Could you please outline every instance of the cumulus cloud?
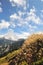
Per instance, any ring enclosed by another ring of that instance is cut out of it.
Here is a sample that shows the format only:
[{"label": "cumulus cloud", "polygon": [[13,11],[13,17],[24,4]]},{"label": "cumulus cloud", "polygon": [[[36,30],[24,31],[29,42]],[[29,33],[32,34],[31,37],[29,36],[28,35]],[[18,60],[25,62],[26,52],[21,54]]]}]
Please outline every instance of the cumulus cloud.
[{"label": "cumulus cloud", "polygon": [[10,17],[11,20],[18,19],[23,19],[22,15],[23,17],[27,12],[18,11],[18,16],[17,13],[12,14]]},{"label": "cumulus cloud", "polygon": [[23,32],[20,34],[21,33],[17,33],[11,30],[11,31],[8,32],[5,37],[6,39],[17,40],[22,38],[25,39],[31,34],[28,32]]},{"label": "cumulus cloud", "polygon": [[4,38],[12,40],[17,40],[18,39],[16,34],[15,34],[14,30],[10,29],[8,31],[4,36]]},{"label": "cumulus cloud", "polygon": [[7,33],[3,35],[0,35],[0,38],[4,37],[5,39],[14,40],[23,39],[21,38],[25,39],[31,34],[28,32],[21,32],[21,34],[16,32],[13,31],[15,30],[9,29]]},{"label": "cumulus cloud", "polygon": [[31,32],[33,32],[36,28],[37,30],[37,26],[33,25],[35,26],[33,26],[30,24],[28,25]]},{"label": "cumulus cloud", "polygon": [[26,0],[10,0],[10,4],[11,3],[13,7],[15,6],[19,7],[20,6],[24,8],[25,11],[26,7]]},{"label": "cumulus cloud", "polygon": [[0,21],[0,29],[9,29],[9,26],[11,28],[15,28],[16,27],[15,23],[14,23],[11,21],[7,21],[3,19],[3,20]]},{"label": "cumulus cloud", "polygon": [[26,37],[27,39],[30,34],[29,32],[22,32],[22,33],[17,35],[19,39],[22,38],[26,39]]},{"label": "cumulus cloud", "polygon": [[0,25],[0,29],[7,28],[10,26],[9,22],[4,21],[6,20],[1,20]]},{"label": "cumulus cloud", "polygon": [[[36,14],[37,11],[33,5],[33,9],[32,7],[29,12],[18,11],[18,12],[11,15],[10,18],[12,22],[12,24],[16,24],[16,26],[20,28],[21,26],[22,29],[27,28],[28,31],[33,32],[38,28],[38,25],[43,25],[42,19],[38,16]],[[32,25],[33,23],[35,25]],[[30,24],[31,22],[32,24]],[[18,14],[17,15],[17,13],[18,13]],[[25,17],[25,15],[26,15],[26,16]]]},{"label": "cumulus cloud", "polygon": [[[10,16],[10,19],[13,21],[18,20],[15,22],[19,22],[17,24],[17,26],[24,26],[26,23],[27,25],[27,23],[24,18],[21,17],[24,16],[25,12],[20,12],[19,10],[18,14],[20,15],[18,15],[15,13]],[[12,23],[13,23],[13,22],[12,21]]]},{"label": "cumulus cloud", "polygon": [[[16,32],[13,31],[15,30],[9,29],[7,33],[3,35],[0,35],[0,38],[4,38],[3,37],[6,39],[13,40],[23,39],[27,39],[30,35],[30,33],[29,32],[25,32],[21,31],[21,34]],[[34,34],[43,34],[43,32],[40,31],[38,32],[33,33]],[[31,34],[32,34],[32,33],[31,33]]]},{"label": "cumulus cloud", "polygon": [[0,13],[3,11],[1,7],[0,8]]},{"label": "cumulus cloud", "polygon": [[42,24],[42,22],[40,18],[41,17],[37,17],[34,13],[34,15],[31,15],[26,18],[26,20],[30,22],[31,21],[34,23],[40,25],[38,24]]},{"label": "cumulus cloud", "polygon": [[[10,18],[13,22],[15,19],[18,21],[17,25],[20,26],[29,25],[29,22],[32,22],[38,25],[43,23],[42,22],[42,21],[39,16],[36,15],[36,9],[33,7],[34,8],[30,9],[30,12],[24,12],[18,11],[19,16],[18,14],[17,16],[17,13],[12,14],[10,17]],[[26,15],[24,14],[28,15],[24,18],[22,18]],[[36,29],[36,26],[35,27]]]},{"label": "cumulus cloud", "polygon": [[26,20],[30,22],[31,21],[34,23],[40,25],[38,24],[42,24],[42,21],[39,16],[36,15],[36,10],[33,6],[32,10],[31,8],[29,13],[28,11],[27,14]]},{"label": "cumulus cloud", "polygon": [[10,1],[12,4],[12,6],[15,6],[15,2],[17,5],[21,5],[22,6],[26,4],[26,0],[10,0]]},{"label": "cumulus cloud", "polygon": [[[28,37],[29,35],[30,37],[30,33],[28,32],[21,32],[21,34],[16,32],[13,32],[15,31],[11,29],[7,31],[9,32],[5,33],[7,34],[1,35],[0,34],[0,38],[4,37],[5,39],[14,40],[23,39],[27,39]],[[41,32],[37,32],[34,34],[42,34],[43,32],[39,31]],[[31,34],[32,34],[32,33],[31,32]]]},{"label": "cumulus cloud", "polygon": [[11,20],[18,19],[19,19],[18,15],[16,13],[14,14],[13,14],[10,16]]},{"label": "cumulus cloud", "polygon": [[18,11],[18,13],[20,17],[25,15],[26,13],[27,12]]}]

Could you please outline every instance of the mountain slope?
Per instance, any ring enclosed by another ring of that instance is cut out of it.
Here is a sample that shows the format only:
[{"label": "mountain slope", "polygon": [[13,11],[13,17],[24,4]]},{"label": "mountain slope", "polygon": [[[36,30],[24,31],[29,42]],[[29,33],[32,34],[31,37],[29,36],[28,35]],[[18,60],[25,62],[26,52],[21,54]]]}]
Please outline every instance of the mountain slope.
[{"label": "mountain slope", "polygon": [[24,42],[24,43],[21,47],[21,48],[8,54],[8,55],[0,59],[0,63],[3,63],[1,62],[6,63],[7,61],[8,65],[43,65],[43,34],[35,34],[31,36]]},{"label": "mountain slope", "polygon": [[39,65],[43,63],[43,34],[35,34],[31,36],[24,42],[24,43],[21,49],[22,49],[20,53],[14,57],[13,58],[12,62],[8,65],[11,65],[11,63],[15,65],[17,64],[18,65]]},{"label": "mountain slope", "polygon": [[13,51],[19,49],[22,45],[24,41],[24,39],[20,39],[16,41],[10,40],[4,38],[0,38],[0,57],[4,56]]}]

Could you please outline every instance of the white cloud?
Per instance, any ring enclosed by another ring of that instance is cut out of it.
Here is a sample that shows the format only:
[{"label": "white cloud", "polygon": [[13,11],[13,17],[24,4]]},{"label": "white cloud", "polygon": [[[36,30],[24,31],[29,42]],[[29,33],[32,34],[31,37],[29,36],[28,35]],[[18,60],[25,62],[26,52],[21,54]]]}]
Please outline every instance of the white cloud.
[{"label": "white cloud", "polygon": [[11,21],[7,21],[3,19],[4,20],[0,20],[0,29],[4,29],[7,28],[8,30],[9,26],[11,28],[15,28],[16,27],[15,23],[14,23]]},{"label": "white cloud", "polygon": [[[43,23],[40,17],[36,15],[36,11],[37,11],[34,6],[31,10],[30,8],[30,12],[24,12],[18,11],[18,16],[17,13],[12,14],[10,17],[10,18],[12,22],[12,24],[15,24],[16,22],[16,26],[18,26],[22,28],[24,27],[24,29],[27,25],[27,29],[31,31],[35,31],[33,30],[37,29],[38,25],[43,25]],[[31,22],[35,24],[34,26],[31,24],[32,25],[28,24]],[[23,17],[26,15],[26,17],[24,19]],[[15,20],[16,20],[16,21],[15,22]]]},{"label": "white cloud", "polygon": [[9,31],[8,29],[8,32],[6,34],[2,35],[0,35],[0,38],[4,38],[3,37],[6,39],[13,40],[23,39],[27,39],[30,35],[35,34],[43,34],[43,32],[39,31],[39,32],[32,33],[26,32],[21,32],[21,34],[19,33],[14,32],[11,28]]},{"label": "white cloud", "polygon": [[17,5],[21,5],[22,6],[26,4],[26,0],[10,0],[10,1],[12,4],[12,6],[15,6],[15,2]]},{"label": "white cloud", "polygon": [[25,11],[27,7],[26,6],[26,0],[10,0],[10,4],[11,3],[13,7],[15,6],[19,7],[20,5]]},{"label": "white cloud", "polygon": [[0,8],[0,13],[3,11],[1,7]]},{"label": "white cloud", "polygon": [[10,16],[10,18],[12,22],[12,24],[15,20],[16,19],[18,21],[17,26],[21,27],[19,26],[25,26],[23,25],[28,24],[26,20],[23,18],[21,17],[25,15],[23,14],[26,14],[26,12],[23,12],[19,11],[18,14],[20,15],[18,15],[15,13]]},{"label": "white cloud", "polygon": [[10,26],[9,22],[4,21],[6,20],[1,20],[0,27],[0,29],[7,28]]},{"label": "white cloud", "polygon": [[18,13],[20,17],[26,14],[26,12],[18,11]]},{"label": "white cloud", "polygon": [[30,23],[29,28],[30,32],[33,33],[38,27],[35,25],[31,25]]},{"label": "white cloud", "polygon": [[[42,22],[40,18],[41,17],[39,17],[34,13],[36,13],[36,9],[33,7],[34,8],[30,9],[30,12],[23,12],[19,11],[18,14],[20,15],[18,15],[15,13],[10,16],[10,18],[13,22],[16,18],[18,20],[18,24],[16,25],[21,26],[26,25],[30,22],[32,21],[33,23],[38,24],[42,24]],[[24,18],[21,16],[24,16],[24,14],[28,15]]]},{"label": "white cloud", "polygon": [[34,8],[30,9],[30,12],[27,12],[27,16],[26,20],[30,22],[31,21],[35,23],[36,24],[42,24],[42,21],[39,16],[36,15],[36,9],[33,7]]},{"label": "white cloud", "polygon": [[28,32],[23,32],[20,34],[18,34],[19,39],[20,38],[25,38],[23,39],[29,38],[27,37],[31,34]]},{"label": "white cloud", "polygon": [[36,24],[42,24],[42,22],[40,18],[34,15],[29,15],[31,16],[28,16],[26,20],[29,21],[31,21],[35,23]]},{"label": "white cloud", "polygon": [[27,13],[26,12],[18,11],[18,16],[17,13],[12,14],[10,17],[11,20],[18,19],[23,19],[22,16],[23,16]]},{"label": "white cloud", "polygon": [[13,14],[10,16],[11,20],[18,19],[19,18],[17,14],[15,14],[17,13]]},{"label": "white cloud", "polygon": [[33,30],[37,28],[38,27],[34,25],[33,27],[30,23],[29,26],[30,31],[35,31]]},{"label": "white cloud", "polygon": [[17,37],[15,33],[11,28],[9,31],[8,29],[8,32],[3,36],[7,39],[14,40],[17,40]]},{"label": "white cloud", "polygon": [[15,31],[11,29],[9,30],[8,31],[6,34],[2,35],[0,35],[0,38],[4,37],[5,39],[14,40],[23,39],[21,38],[25,39],[30,35],[29,32],[21,32],[21,34],[19,33],[13,32]]}]

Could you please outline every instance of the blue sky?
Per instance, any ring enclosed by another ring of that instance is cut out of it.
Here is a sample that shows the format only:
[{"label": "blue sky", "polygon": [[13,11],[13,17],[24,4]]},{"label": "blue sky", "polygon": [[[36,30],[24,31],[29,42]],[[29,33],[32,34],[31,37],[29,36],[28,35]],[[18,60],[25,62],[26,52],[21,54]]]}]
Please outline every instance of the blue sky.
[{"label": "blue sky", "polygon": [[0,0],[0,37],[4,36],[4,37],[8,38],[12,37],[12,39],[18,38],[16,39],[21,38],[26,38],[31,34],[39,32],[37,33],[42,32],[43,32],[43,0]]}]

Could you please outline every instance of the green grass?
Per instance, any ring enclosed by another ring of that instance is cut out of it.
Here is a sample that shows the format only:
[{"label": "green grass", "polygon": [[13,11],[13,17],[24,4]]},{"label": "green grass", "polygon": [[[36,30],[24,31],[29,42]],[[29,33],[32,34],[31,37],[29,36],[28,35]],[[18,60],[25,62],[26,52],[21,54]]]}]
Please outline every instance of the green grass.
[{"label": "green grass", "polygon": [[27,65],[29,64],[25,61],[21,61],[23,62],[19,63],[19,65]]},{"label": "green grass", "polygon": [[42,59],[35,62],[34,61],[32,65],[42,65],[43,61],[43,57]]},{"label": "green grass", "polygon": [[0,63],[4,63],[9,61],[11,59],[16,55],[21,52],[21,49],[14,51],[11,53],[10,53],[4,57],[0,58]]}]

